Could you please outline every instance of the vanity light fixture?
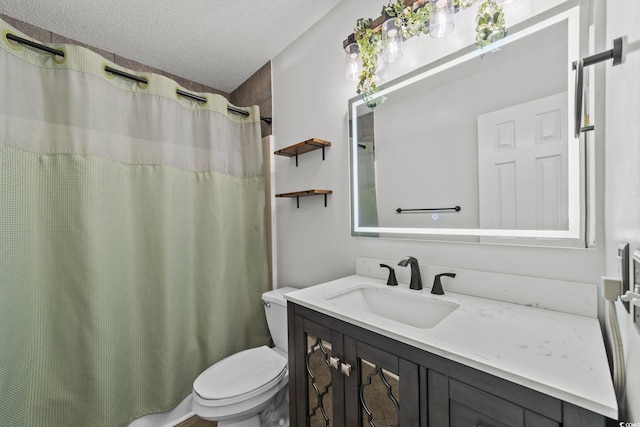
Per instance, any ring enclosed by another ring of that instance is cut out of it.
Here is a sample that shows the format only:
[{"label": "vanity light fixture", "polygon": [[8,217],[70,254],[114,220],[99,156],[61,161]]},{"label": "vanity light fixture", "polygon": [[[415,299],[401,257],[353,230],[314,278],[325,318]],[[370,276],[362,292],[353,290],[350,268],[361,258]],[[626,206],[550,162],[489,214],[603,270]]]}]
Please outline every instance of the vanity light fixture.
[{"label": "vanity light fixture", "polygon": [[[357,91],[372,109],[381,101],[374,95],[379,89],[375,81],[378,58],[381,53],[385,62],[395,62],[403,56],[403,40],[429,33],[433,38],[443,38],[454,30],[454,15],[458,10],[468,8],[478,1],[482,1],[476,17],[476,44],[480,49],[506,36],[503,8],[496,1],[507,2],[511,0],[390,0],[390,3],[383,7],[381,16],[375,19],[357,19],[354,31],[343,42],[344,49],[356,42],[361,62],[355,64],[353,51],[347,51],[347,79],[358,81]],[[360,67],[359,77],[354,78],[353,70],[356,66]]]},{"label": "vanity light fixture", "polygon": [[386,62],[395,62],[401,59],[403,54],[402,47],[403,38],[399,27],[396,22],[396,18],[390,17],[384,21],[381,28],[382,32],[383,52],[383,60]]},{"label": "vanity light fixture", "polygon": [[430,0],[430,6],[431,6],[429,22],[429,29],[430,35],[434,38],[441,38],[446,36],[452,32],[454,28],[454,24],[453,20],[454,10],[453,0]]}]

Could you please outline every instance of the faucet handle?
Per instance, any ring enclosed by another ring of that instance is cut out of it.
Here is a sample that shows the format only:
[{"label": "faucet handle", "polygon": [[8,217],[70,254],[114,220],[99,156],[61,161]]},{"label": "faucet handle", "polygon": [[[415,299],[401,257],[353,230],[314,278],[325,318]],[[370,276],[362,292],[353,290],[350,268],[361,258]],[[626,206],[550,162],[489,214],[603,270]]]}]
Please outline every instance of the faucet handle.
[{"label": "faucet handle", "polygon": [[432,294],[440,295],[444,295],[444,291],[442,287],[441,278],[441,276],[445,276],[453,278],[457,277],[455,273],[443,273],[441,274],[437,274],[434,278],[434,282],[431,291]]},{"label": "faucet handle", "polygon": [[395,273],[394,268],[388,265],[384,264],[380,264],[380,267],[387,268],[389,269],[389,274],[387,282],[388,287],[389,286],[397,286],[398,284]]}]

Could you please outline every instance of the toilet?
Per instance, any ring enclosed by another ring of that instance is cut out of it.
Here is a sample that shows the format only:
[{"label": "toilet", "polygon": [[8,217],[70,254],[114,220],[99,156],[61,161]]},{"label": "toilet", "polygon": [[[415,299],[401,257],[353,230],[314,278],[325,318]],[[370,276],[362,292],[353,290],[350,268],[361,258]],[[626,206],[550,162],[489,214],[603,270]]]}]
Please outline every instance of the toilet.
[{"label": "toilet", "polygon": [[269,330],[275,344],[274,348],[264,346],[253,348],[236,353],[216,363],[200,374],[194,381],[192,407],[194,413],[205,420],[216,421],[219,427],[248,427],[275,426],[289,426],[287,385],[288,381],[288,362],[287,309],[284,294],[298,289],[284,287],[267,292],[262,295]]}]

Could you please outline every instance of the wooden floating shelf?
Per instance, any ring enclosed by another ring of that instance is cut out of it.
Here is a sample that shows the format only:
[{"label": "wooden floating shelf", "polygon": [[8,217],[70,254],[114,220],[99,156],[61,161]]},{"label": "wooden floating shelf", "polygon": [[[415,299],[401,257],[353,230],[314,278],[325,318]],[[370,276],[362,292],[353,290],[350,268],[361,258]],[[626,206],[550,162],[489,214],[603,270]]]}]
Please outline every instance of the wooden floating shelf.
[{"label": "wooden floating shelf", "polygon": [[279,155],[289,157],[296,157],[296,168],[298,165],[298,155],[306,153],[315,150],[322,149],[323,157],[323,161],[325,158],[325,148],[331,146],[331,142],[316,138],[312,138],[310,139],[284,148],[274,152],[275,155]]},{"label": "wooden floating shelf", "polygon": [[306,190],[294,192],[277,194],[276,197],[301,197],[317,195],[328,194],[332,194],[332,190],[323,190],[313,189],[311,190]]},{"label": "wooden floating shelf", "polygon": [[294,192],[277,194],[276,193],[276,197],[287,198],[296,198],[297,208],[299,208],[299,198],[302,197],[312,196],[319,195],[324,195],[325,208],[327,205],[327,195],[332,194],[332,190],[323,190],[313,189],[311,190],[306,190]]}]

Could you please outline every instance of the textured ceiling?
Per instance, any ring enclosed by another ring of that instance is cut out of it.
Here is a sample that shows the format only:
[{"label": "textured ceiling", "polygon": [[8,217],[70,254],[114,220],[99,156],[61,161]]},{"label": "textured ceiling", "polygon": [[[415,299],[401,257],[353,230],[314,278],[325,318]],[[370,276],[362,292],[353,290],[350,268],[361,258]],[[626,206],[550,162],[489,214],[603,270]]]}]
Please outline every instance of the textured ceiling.
[{"label": "textured ceiling", "polygon": [[0,12],[22,21],[188,79],[230,93],[337,5],[341,0],[118,0],[0,0]]}]

